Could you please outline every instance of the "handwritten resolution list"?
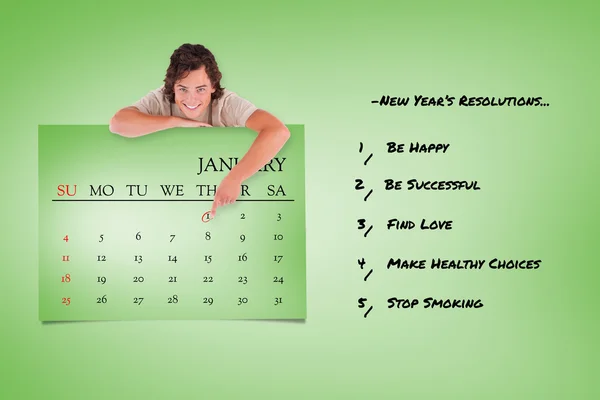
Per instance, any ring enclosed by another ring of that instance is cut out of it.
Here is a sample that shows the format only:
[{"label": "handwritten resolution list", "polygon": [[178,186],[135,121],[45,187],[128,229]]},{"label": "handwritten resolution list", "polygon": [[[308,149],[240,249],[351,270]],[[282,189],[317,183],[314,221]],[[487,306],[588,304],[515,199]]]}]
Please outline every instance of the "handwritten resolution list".
[{"label": "handwritten resolution list", "polygon": [[[469,97],[465,95],[456,97],[452,96],[430,97],[418,95],[412,97],[396,97],[385,95],[377,100],[371,100],[372,104],[391,107],[449,107],[453,106],[464,107],[545,107],[549,106],[540,96],[532,97]],[[480,270],[485,268],[495,270],[535,270],[541,268],[543,260],[537,259],[445,259],[434,257],[423,259],[409,259],[389,257],[382,268],[400,270]],[[354,179],[355,190],[363,194],[364,202],[368,201],[375,191],[398,191],[403,192],[426,191],[483,191],[483,184],[476,180],[423,180],[412,177],[406,180],[384,177],[375,185],[366,185],[363,179],[359,178]],[[359,297],[357,301],[359,309],[363,310],[363,317],[367,318],[376,307],[384,306],[388,309],[482,309],[486,305],[482,298],[438,298],[429,296],[421,298],[410,298],[388,297],[385,304],[375,304],[366,297]],[[376,153],[403,155],[444,155],[451,151],[451,143],[426,143],[418,141],[408,141],[400,143],[395,141],[382,141],[371,151],[367,150],[365,143],[359,142],[358,153],[364,157],[362,161],[365,167]],[[448,231],[454,228],[454,220],[428,220],[424,218],[415,220],[390,218],[382,228],[386,230],[413,230]],[[364,255],[355,260],[363,274],[363,281],[367,281],[377,266],[369,266]],[[357,227],[365,239],[375,226],[364,218],[358,218]]]}]

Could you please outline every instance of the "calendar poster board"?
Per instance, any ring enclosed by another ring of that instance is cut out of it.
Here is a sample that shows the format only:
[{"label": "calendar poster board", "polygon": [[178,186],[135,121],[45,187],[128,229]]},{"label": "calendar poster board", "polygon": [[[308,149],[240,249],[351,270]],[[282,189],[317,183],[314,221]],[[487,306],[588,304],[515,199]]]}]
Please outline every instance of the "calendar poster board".
[{"label": "calendar poster board", "polygon": [[304,128],[300,125],[288,126],[292,136],[275,158],[243,183],[237,202],[219,208],[214,218],[209,215],[216,189],[223,178],[244,155],[257,135],[246,128],[177,128],[137,138],[126,138],[110,133],[107,126],[39,126],[39,318],[43,321],[211,319],[306,319],[306,275],[304,165]]}]

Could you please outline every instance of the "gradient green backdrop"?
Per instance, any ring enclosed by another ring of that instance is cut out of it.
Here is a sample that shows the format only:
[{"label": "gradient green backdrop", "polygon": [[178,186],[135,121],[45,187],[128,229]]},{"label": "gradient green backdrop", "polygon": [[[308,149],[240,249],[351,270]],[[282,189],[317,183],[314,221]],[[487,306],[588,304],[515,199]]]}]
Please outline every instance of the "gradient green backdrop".
[{"label": "gradient green backdrop", "polygon": [[[161,3],[72,2],[3,4],[1,13],[3,133],[0,137],[3,174],[2,261],[2,333],[0,398],[69,399],[246,399],[251,398],[314,399],[598,399],[598,273],[592,250],[598,243],[598,191],[594,179],[598,170],[598,7],[596,2],[387,2],[268,2]],[[306,138],[307,322],[252,321],[162,321],[41,324],[38,320],[37,256],[37,130],[39,124],[107,124],[112,114],[160,85],[171,51],[184,42],[203,43],[215,52],[222,67],[225,86],[280,117],[286,124],[304,124]],[[398,95],[542,96],[551,106],[535,108],[384,108],[369,103],[383,94]],[[387,257],[542,258],[542,268],[535,271],[391,271],[383,263]],[[360,177],[371,186],[381,179],[477,179],[482,185],[480,192],[375,192],[366,203],[354,189],[354,179]],[[393,296],[454,296],[483,298],[485,306],[477,310],[387,310],[384,299]],[[390,217],[455,219],[455,229],[448,232],[385,232],[383,223]],[[446,155],[385,155],[386,141],[445,141],[452,145]],[[366,238],[356,229],[358,217],[373,221],[376,227]],[[363,256],[375,270],[366,283],[355,260]],[[356,302],[360,296],[376,306],[365,320]],[[358,147],[360,140],[374,156],[365,167]]]}]

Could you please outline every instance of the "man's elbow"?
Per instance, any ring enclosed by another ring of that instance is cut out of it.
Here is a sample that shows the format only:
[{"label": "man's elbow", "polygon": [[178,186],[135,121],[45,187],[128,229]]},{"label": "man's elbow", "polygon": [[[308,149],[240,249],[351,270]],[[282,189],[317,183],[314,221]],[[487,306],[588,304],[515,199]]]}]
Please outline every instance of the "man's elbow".
[{"label": "man's elbow", "polygon": [[109,130],[110,132],[118,135],[125,136],[125,133],[122,125],[121,116],[121,111],[119,111],[110,119],[109,124]]},{"label": "man's elbow", "polygon": [[115,119],[115,117],[112,117],[109,123],[109,131],[112,133],[116,134],[120,134],[118,127],[118,123]]},{"label": "man's elbow", "polygon": [[288,128],[288,127],[283,124],[281,124],[278,130],[278,135],[281,139],[283,143],[288,142],[286,141],[290,138],[291,134]]}]

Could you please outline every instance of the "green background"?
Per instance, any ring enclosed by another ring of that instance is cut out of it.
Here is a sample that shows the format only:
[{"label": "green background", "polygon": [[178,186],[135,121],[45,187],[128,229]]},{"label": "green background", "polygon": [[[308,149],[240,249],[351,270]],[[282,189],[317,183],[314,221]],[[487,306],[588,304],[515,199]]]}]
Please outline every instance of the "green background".
[{"label": "green background", "polygon": [[[216,188],[227,173],[218,160],[241,159],[256,137],[256,133],[244,128],[180,128],[132,139],[112,134],[106,126],[41,126],[39,130],[39,251],[40,321],[175,319],[306,319],[304,134],[302,125],[289,125],[291,136],[269,168],[263,169],[244,182],[245,188],[238,201],[229,207],[218,208],[215,219],[205,222],[201,219],[211,208]],[[135,187],[131,196],[127,185],[139,185],[144,196],[139,196]],[[68,194],[59,195],[57,186],[69,184]],[[168,196],[160,188],[182,185]],[[92,187],[101,194],[101,186],[110,195],[92,194]],[[203,185],[203,196],[196,186]],[[69,255],[69,261],[63,261],[63,255]],[[62,281],[67,273],[71,281]],[[208,159],[215,161],[211,168]]]},{"label": "green background", "polygon": [[[220,2],[216,3],[72,2],[3,4],[1,16],[3,133],[0,137],[3,175],[2,262],[2,398],[227,398],[315,398],[590,399],[598,397],[598,274],[592,251],[598,243],[598,191],[594,178],[598,168],[598,2],[377,2]],[[216,53],[227,86],[289,124],[305,124],[306,141],[307,322],[303,323],[256,321],[162,321],[41,324],[38,320],[37,187],[37,129],[40,124],[107,124],[114,112],[161,85],[171,52],[183,42],[203,43]],[[382,263],[389,257],[541,258],[543,267],[534,271],[392,271]],[[543,96],[549,107],[380,107],[369,102],[383,95]],[[480,192],[386,192],[378,188],[366,203],[354,188],[354,179],[361,177],[369,187],[384,179],[473,179],[482,183]],[[475,310],[387,310],[386,297],[457,296],[483,298],[485,307]],[[454,219],[456,228],[447,232],[386,232],[384,222],[391,217]],[[448,141],[450,149],[446,155],[385,155],[386,141]],[[366,283],[355,259],[363,256],[375,270]],[[365,218],[377,225],[365,239],[357,228],[356,219]],[[365,320],[357,298],[366,297],[375,308]],[[365,167],[358,147],[360,140],[374,156]]]}]

